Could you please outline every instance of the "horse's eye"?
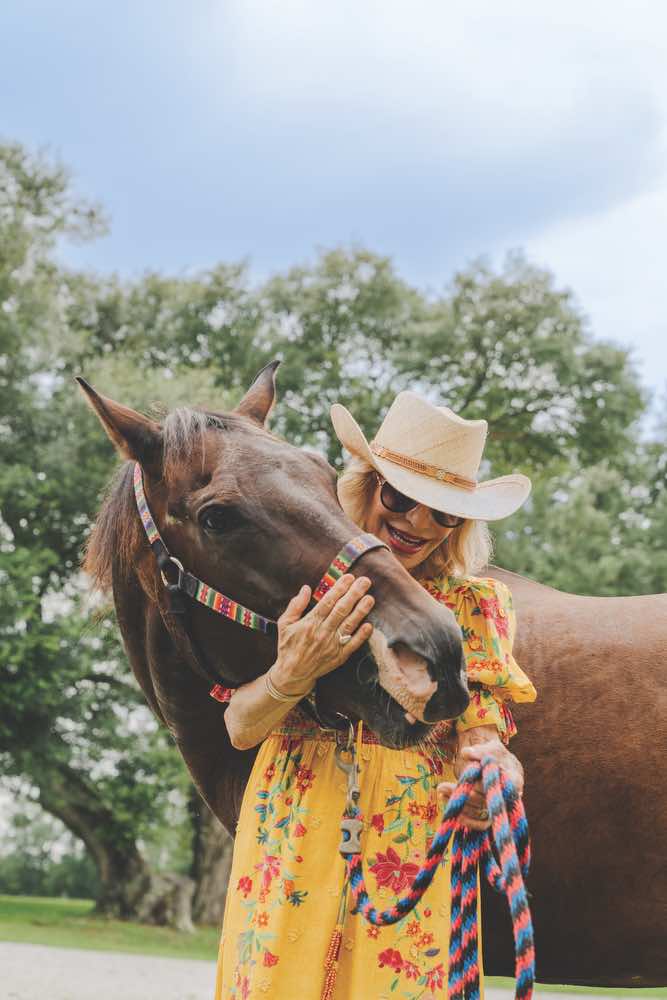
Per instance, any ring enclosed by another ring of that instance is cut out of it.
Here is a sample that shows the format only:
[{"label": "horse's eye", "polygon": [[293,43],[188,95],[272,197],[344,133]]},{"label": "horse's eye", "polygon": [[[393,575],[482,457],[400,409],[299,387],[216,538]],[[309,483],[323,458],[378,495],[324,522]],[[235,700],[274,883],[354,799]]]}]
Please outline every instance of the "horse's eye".
[{"label": "horse's eye", "polygon": [[208,506],[199,517],[199,522],[203,529],[212,533],[221,533],[229,526],[230,522],[229,512],[224,506]]}]

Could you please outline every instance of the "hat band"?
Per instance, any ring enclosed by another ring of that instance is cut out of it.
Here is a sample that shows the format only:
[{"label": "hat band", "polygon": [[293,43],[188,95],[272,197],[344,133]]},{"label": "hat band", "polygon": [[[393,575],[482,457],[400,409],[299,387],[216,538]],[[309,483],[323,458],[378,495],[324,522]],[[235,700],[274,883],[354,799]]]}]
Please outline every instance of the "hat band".
[{"label": "hat band", "polygon": [[477,482],[466,477],[393,451],[372,441],[370,445],[372,453],[379,457],[417,473],[473,492],[477,487]]}]

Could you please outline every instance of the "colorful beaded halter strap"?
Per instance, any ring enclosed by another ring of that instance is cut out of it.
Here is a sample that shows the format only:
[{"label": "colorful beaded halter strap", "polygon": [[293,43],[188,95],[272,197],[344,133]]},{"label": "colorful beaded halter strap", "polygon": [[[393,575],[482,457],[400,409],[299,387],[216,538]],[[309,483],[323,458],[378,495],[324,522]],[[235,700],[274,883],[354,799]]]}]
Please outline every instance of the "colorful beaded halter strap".
[{"label": "colorful beaded halter strap", "polygon": [[[161,536],[150,511],[144,489],[141,466],[135,462],[133,480],[136,503],[149,543],[155,555],[163,582],[173,596],[175,591],[183,593],[224,617],[245,627],[271,635],[277,635],[277,622],[248,608],[205,583],[186,570],[178,559],[170,554]],[[365,553],[378,548],[387,548],[386,544],[373,535],[366,533],[358,536],[347,542],[331,563],[312,594],[312,599],[319,602],[340,577]],[[169,569],[177,571],[176,582],[171,582],[166,574]]]}]

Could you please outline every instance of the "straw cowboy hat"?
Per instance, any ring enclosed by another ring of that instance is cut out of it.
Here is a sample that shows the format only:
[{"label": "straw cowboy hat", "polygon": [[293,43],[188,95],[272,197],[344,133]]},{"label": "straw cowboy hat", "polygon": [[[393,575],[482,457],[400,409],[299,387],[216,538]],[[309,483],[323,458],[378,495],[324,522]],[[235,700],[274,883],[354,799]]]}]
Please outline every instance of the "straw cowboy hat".
[{"label": "straw cowboy hat", "polygon": [[[506,517],[518,509],[528,497],[531,487],[530,479],[521,474],[512,474],[481,482],[477,478],[488,428],[487,420],[470,420],[460,417],[449,408],[436,406],[410,391],[403,391],[396,397],[370,445],[355,419],[343,405],[333,404],[331,416],[336,435],[350,453],[365,460],[398,491],[431,508],[461,517],[491,521]],[[343,477],[338,490],[344,506],[346,485]]]}]

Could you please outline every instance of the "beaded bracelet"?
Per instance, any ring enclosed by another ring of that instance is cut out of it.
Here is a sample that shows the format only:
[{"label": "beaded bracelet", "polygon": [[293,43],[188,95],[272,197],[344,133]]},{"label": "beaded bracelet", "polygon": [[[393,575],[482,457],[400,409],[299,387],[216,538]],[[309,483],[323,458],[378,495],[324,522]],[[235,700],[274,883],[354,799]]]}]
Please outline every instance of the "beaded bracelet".
[{"label": "beaded bracelet", "polygon": [[264,676],[266,689],[271,698],[282,703],[288,703],[297,702],[303,699],[309,693],[307,692],[295,695],[289,695],[279,691],[274,685],[270,676],[270,669]]}]

